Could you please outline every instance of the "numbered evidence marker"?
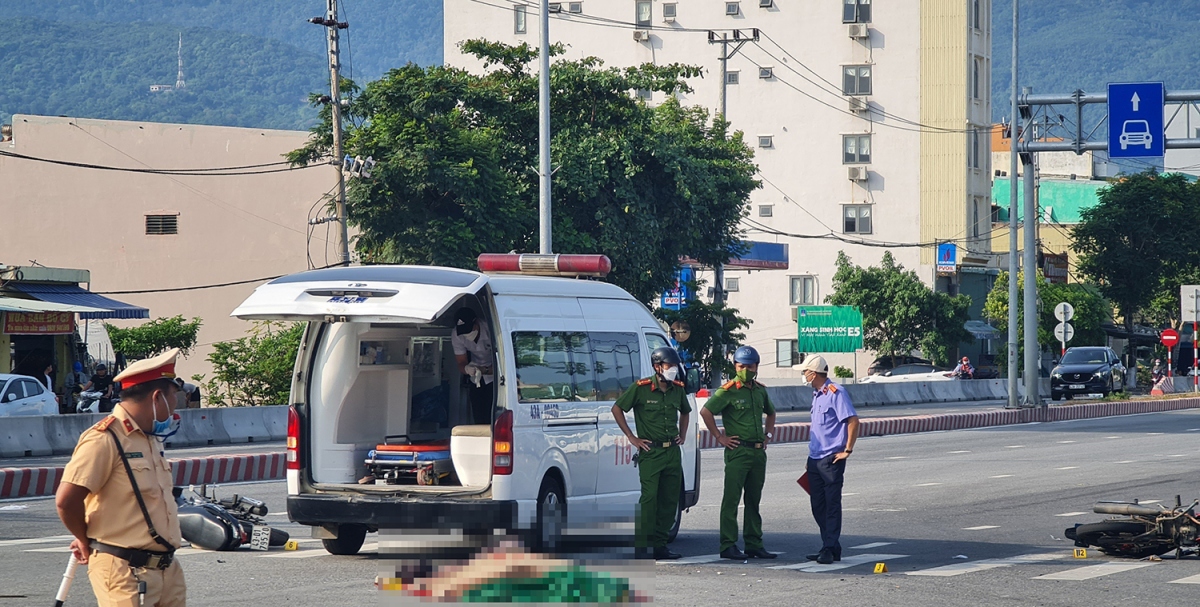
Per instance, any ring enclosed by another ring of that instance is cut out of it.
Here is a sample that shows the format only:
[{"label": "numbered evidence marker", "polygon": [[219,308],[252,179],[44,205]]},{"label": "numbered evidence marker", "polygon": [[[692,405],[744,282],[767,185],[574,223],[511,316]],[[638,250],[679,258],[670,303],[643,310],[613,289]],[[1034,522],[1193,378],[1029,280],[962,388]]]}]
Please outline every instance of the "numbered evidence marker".
[{"label": "numbered evidence marker", "polygon": [[1087,559],[1087,550],[1083,548],[1075,548],[1074,551],[1074,558],[1079,559]]},{"label": "numbered evidence marker", "polygon": [[874,570],[874,574],[879,574],[888,573],[888,569],[885,562],[880,562],[875,564]]},{"label": "numbered evidence marker", "polygon": [[290,540],[285,543],[284,547],[285,551],[294,551],[298,550],[299,546],[298,541],[294,540]]}]

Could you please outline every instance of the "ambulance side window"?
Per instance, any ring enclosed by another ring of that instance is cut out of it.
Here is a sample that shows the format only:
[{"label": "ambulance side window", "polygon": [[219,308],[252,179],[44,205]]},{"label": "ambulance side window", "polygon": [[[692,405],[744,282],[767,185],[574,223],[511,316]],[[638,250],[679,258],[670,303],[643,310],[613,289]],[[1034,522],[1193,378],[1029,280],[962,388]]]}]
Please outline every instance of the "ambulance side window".
[{"label": "ambulance side window", "polygon": [[546,402],[575,400],[572,373],[573,369],[568,348],[571,334],[559,332],[513,332],[513,340],[516,357],[518,396],[519,402]]},{"label": "ambulance side window", "polygon": [[639,339],[636,333],[593,332],[589,333],[595,365],[596,388],[597,392],[596,401],[614,401],[634,382],[642,376]]},{"label": "ambulance side window", "polygon": [[669,344],[665,337],[655,334],[647,333],[646,337],[648,348],[651,352],[660,347],[669,347]]}]

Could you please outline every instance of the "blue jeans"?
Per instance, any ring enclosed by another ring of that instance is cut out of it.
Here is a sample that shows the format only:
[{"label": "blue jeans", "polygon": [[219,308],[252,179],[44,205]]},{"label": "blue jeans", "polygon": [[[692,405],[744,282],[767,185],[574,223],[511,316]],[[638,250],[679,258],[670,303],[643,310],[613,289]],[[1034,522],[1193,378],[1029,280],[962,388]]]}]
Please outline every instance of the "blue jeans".
[{"label": "blue jeans", "polygon": [[834,454],[818,459],[808,458],[806,467],[810,485],[810,500],[813,516],[820,530],[822,549],[828,549],[837,554],[841,553],[840,537],[842,525],[842,507],[841,503],[846,460],[833,464]]}]

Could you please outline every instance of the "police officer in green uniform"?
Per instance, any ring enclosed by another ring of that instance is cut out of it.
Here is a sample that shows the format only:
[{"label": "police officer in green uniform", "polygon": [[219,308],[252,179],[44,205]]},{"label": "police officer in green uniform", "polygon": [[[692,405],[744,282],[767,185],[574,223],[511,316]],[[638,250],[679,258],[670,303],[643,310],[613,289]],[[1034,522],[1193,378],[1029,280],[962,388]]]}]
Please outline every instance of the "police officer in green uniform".
[{"label": "police officer in green uniform", "polygon": [[[637,526],[637,545],[640,552],[653,547],[653,556],[656,560],[681,558],[680,554],[672,552],[667,548],[668,536],[677,514],[683,476],[680,446],[684,443],[691,410],[684,383],[677,379],[680,369],[680,357],[672,347],[659,347],[652,352],[651,361],[656,375],[638,381],[621,395],[612,408],[615,420],[632,445],[638,449],[637,458],[641,488]],[[636,434],[629,427],[625,415],[630,410],[634,411]]]},{"label": "police officer in green uniform", "polygon": [[[736,378],[719,388],[700,411],[709,433],[724,447],[725,475],[720,517],[720,557],[730,559],[762,558],[772,559],[777,557],[763,548],[761,516],[759,510],[767,460],[765,449],[772,438],[775,422],[775,410],[763,385],[755,381],[760,357],[754,347],[742,346],[734,352]],[[746,549],[744,553],[738,549],[737,511],[744,492],[744,522],[743,537]],[[716,427],[714,414],[721,414],[724,433]],[[764,433],[763,414],[766,419]]]}]

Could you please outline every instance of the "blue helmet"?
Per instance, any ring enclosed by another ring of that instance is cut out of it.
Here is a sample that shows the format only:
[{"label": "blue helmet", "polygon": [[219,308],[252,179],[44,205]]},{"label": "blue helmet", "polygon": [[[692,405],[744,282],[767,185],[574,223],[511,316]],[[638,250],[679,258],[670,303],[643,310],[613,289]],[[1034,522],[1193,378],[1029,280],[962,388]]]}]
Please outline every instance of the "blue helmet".
[{"label": "blue helmet", "polygon": [[740,346],[735,352],[733,358],[734,362],[745,365],[752,365],[759,364],[760,360],[760,356],[756,349],[750,346]]}]

